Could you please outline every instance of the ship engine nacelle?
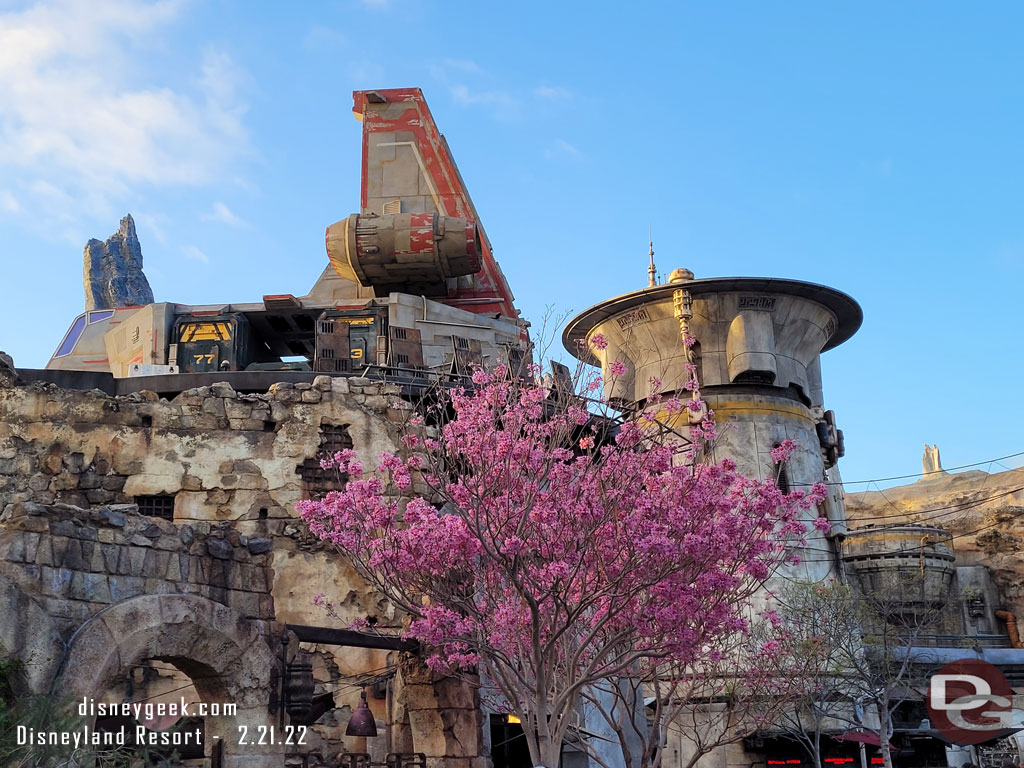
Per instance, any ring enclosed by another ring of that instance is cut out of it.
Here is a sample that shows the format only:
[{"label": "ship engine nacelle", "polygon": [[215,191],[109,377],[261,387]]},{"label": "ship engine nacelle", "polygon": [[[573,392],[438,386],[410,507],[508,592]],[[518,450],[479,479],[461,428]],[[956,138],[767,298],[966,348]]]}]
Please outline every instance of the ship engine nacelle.
[{"label": "ship engine nacelle", "polygon": [[351,215],[327,228],[326,242],[329,259],[336,272],[343,278],[374,289],[376,296],[385,296],[394,291],[436,297],[448,295],[448,279],[474,274],[481,269],[479,237],[475,221],[468,219],[442,216],[436,213],[419,213],[381,214],[368,213]]}]

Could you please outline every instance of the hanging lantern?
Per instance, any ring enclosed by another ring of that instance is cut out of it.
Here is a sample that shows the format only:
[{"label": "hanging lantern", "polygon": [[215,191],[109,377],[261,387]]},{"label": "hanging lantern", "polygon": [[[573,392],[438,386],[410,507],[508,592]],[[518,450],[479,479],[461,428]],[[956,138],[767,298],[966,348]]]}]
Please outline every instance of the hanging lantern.
[{"label": "hanging lantern", "polygon": [[375,719],[371,711],[368,706],[365,690],[361,694],[360,702],[350,718],[345,732],[346,736],[352,736],[375,737],[378,735]]},{"label": "hanging lantern", "polygon": [[314,688],[313,667],[310,657],[305,653],[298,653],[292,662],[288,665],[284,688],[286,711],[293,720],[301,721],[308,716],[311,710]]}]

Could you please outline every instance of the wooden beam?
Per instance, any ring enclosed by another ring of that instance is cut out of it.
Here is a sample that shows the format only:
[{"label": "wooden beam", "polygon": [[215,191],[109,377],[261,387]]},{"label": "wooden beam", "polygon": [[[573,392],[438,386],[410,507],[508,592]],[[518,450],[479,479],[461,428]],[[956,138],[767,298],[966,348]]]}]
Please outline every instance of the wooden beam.
[{"label": "wooden beam", "polygon": [[360,632],[352,630],[304,625],[287,624],[287,629],[292,632],[303,642],[342,646],[369,648],[415,652],[420,648],[416,640],[406,640],[396,636],[385,636]]}]

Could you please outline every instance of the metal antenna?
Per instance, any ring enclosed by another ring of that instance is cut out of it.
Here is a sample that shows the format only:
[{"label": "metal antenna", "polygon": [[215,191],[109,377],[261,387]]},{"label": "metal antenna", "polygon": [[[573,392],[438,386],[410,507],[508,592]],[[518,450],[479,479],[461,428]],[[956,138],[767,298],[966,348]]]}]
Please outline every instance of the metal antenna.
[{"label": "metal antenna", "polygon": [[648,269],[649,283],[649,287],[656,287],[657,283],[655,278],[656,270],[654,259],[653,239],[652,232],[652,228],[649,224],[649,253],[650,261]]}]

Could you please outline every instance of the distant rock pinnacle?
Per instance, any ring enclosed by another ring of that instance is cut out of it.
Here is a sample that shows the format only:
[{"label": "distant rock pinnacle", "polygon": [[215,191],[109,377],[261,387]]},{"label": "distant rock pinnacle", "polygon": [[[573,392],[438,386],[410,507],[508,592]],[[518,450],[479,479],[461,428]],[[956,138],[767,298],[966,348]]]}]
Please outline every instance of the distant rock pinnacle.
[{"label": "distant rock pinnacle", "polygon": [[18,381],[17,371],[14,367],[14,363],[11,356],[0,350],[0,387],[6,387],[14,386]]},{"label": "distant rock pinnacle", "polygon": [[143,271],[143,256],[131,214],[121,220],[119,230],[104,242],[91,238],[84,248],[84,284],[87,310],[104,309],[153,303],[154,299],[152,291]]}]

